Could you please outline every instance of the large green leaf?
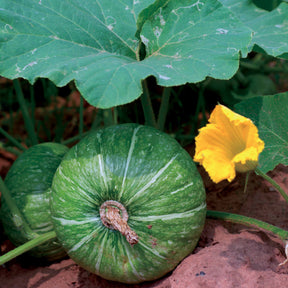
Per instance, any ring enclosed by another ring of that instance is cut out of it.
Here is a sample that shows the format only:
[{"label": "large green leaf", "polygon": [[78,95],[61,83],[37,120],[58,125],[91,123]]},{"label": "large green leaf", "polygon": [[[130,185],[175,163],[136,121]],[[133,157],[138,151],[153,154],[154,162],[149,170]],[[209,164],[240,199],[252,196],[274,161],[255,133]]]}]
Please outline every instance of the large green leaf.
[{"label": "large green leaf", "polygon": [[[1,43],[0,66],[0,74],[8,78],[24,77],[33,83],[37,77],[49,77],[57,86],[62,86],[74,79],[80,91],[89,102],[100,107],[107,107],[132,101],[141,91],[139,79],[146,78],[147,72],[143,69],[135,69],[136,62],[136,54],[138,42],[134,35],[136,31],[136,20],[141,10],[154,1],[145,1],[145,5],[131,1],[126,5],[124,1],[114,1],[112,6],[109,1],[67,0],[58,1],[54,0],[37,1],[29,0],[0,0],[0,39]],[[136,74],[132,75],[132,69]]]},{"label": "large green leaf", "polygon": [[262,96],[250,98],[235,105],[235,111],[251,119],[259,129],[259,136],[265,143],[265,150],[260,154],[259,161],[259,166],[264,173],[274,169],[277,164],[281,163],[288,166],[288,108],[288,92],[283,93],[270,96]]},{"label": "large green leaf", "polygon": [[255,6],[251,0],[219,0],[223,5],[227,7],[236,14],[238,18],[252,30],[254,34],[251,49],[255,44],[262,48],[267,54],[274,56],[282,56],[283,58],[287,58],[288,48],[288,3],[282,3],[274,10],[270,12],[261,9]]},{"label": "large green leaf", "polygon": [[243,56],[247,56],[247,46],[250,42],[251,36],[249,29],[245,28],[229,10],[224,8],[218,1],[209,0],[211,1],[169,1],[165,7],[160,7],[157,12],[149,19],[145,22],[140,35],[142,41],[146,47],[147,56],[143,63],[144,64],[157,69],[157,79],[159,84],[165,86],[179,85],[188,82],[197,82],[202,80],[207,76],[223,79],[229,79],[238,70],[239,51],[241,51]]},{"label": "large green leaf", "polygon": [[[90,104],[102,108],[106,108],[130,102],[139,97],[142,93],[141,80],[153,74],[160,85],[169,86],[201,81],[207,76],[222,79],[231,78],[239,67],[239,51],[245,56],[251,39],[251,31],[236,18],[232,12],[215,0],[189,1],[179,0],[161,1],[115,0],[111,1],[103,0],[94,1],[82,0],[0,0],[0,75],[13,79],[21,76],[33,83],[37,77],[48,77],[58,86],[62,86],[74,79],[78,89]],[[138,50],[140,38],[147,47],[147,55],[143,61],[138,61]]]}]

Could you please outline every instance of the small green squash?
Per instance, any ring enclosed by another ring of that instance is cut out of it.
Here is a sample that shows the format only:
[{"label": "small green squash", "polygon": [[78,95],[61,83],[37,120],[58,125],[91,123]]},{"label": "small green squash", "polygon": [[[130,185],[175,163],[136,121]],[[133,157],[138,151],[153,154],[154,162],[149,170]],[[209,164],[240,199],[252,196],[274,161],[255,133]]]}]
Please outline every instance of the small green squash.
[{"label": "small green squash", "polygon": [[206,212],[205,193],[202,180],[189,154],[170,136],[153,128],[134,124],[123,124],[110,127],[91,133],[70,149],[63,159],[56,172],[53,181],[51,199],[51,212],[57,237],[72,259],[82,267],[107,279],[127,283],[138,283],[159,278],[174,268],[185,257],[192,252],[198,241],[204,225]]},{"label": "small green squash", "polygon": [[[47,232],[53,231],[53,226],[51,218],[50,207],[49,203],[53,176],[64,155],[69,149],[63,145],[49,142],[40,144],[33,146],[25,151],[18,157],[9,170],[4,181],[17,207],[33,232],[37,235],[43,234]],[[22,227],[17,227],[17,223],[14,218],[3,196],[2,198],[1,209],[1,219],[5,232],[10,240],[15,246],[19,246],[31,239],[31,235],[26,234]],[[58,241],[51,240],[29,251],[29,254],[36,257],[42,257],[52,261],[62,257],[67,254]]]}]

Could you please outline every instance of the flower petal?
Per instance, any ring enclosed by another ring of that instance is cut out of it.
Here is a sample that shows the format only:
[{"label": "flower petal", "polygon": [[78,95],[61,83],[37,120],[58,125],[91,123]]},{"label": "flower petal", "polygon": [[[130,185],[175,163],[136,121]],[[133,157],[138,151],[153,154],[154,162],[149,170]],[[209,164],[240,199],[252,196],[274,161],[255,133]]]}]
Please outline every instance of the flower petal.
[{"label": "flower petal", "polygon": [[244,151],[236,155],[232,160],[235,165],[235,167],[236,171],[241,172],[246,172],[250,171],[255,170],[258,165],[258,157],[259,153],[256,147],[251,147],[244,150]]},{"label": "flower petal", "polygon": [[222,105],[217,105],[213,111],[210,117],[209,122],[215,125],[220,129],[226,132],[226,149],[230,149],[233,150],[233,154],[238,153],[244,150],[246,146],[247,142],[246,140],[248,136],[251,125],[258,131],[256,127],[251,120],[234,112],[226,107]]},{"label": "flower petal", "polygon": [[226,142],[225,131],[218,129],[218,127],[212,124],[208,124],[207,126],[201,129],[199,135],[195,138],[196,144],[196,150],[195,152],[194,161],[199,162],[205,169],[208,173],[213,182],[217,183],[225,179],[228,179],[228,181],[232,181],[235,177],[235,168],[234,164],[231,160],[234,156],[231,151],[227,147]]},{"label": "flower petal", "polygon": [[236,113],[222,105],[217,105],[210,116],[209,124],[199,130],[199,135],[195,138],[196,146],[194,161],[199,162],[209,174],[210,178],[216,183],[226,179],[231,182],[235,177],[236,171],[243,172],[254,170],[258,164],[258,157],[264,148],[264,143],[259,137],[257,128],[250,119]]},{"label": "flower petal", "polygon": [[214,151],[210,150],[206,149],[208,150],[204,150],[198,155],[201,159],[202,156],[201,166],[202,165],[209,175],[211,179],[214,183],[218,183],[226,179],[230,182],[234,179],[236,175],[235,168],[234,164],[226,158],[223,155],[222,151]]}]

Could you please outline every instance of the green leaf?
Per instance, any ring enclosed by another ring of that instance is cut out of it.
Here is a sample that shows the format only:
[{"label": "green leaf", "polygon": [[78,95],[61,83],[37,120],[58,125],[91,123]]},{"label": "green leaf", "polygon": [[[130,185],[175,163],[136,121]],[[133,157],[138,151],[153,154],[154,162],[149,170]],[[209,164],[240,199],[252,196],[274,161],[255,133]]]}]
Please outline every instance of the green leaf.
[{"label": "green leaf", "polygon": [[139,36],[143,26],[145,23],[149,18],[154,16],[159,8],[162,7],[166,6],[167,4],[170,0],[156,0],[155,2],[146,8],[142,10],[139,14],[137,21],[137,29],[136,36],[139,40]]},{"label": "green leaf", "polygon": [[259,155],[259,168],[265,173],[272,170],[280,163],[288,166],[288,117],[287,113],[288,101],[288,92],[269,96],[264,96],[254,97],[243,101],[235,105],[235,111],[240,114],[251,119],[258,128],[260,137],[265,143],[264,151]]},{"label": "green leaf", "polygon": [[147,1],[145,6],[138,1],[132,2],[128,5],[121,1],[113,1],[113,7],[106,1],[71,1],[63,0],[59,6],[59,1],[51,0],[40,1],[26,0],[1,1],[0,18],[0,41],[1,45],[0,64],[0,74],[8,78],[24,77],[33,83],[37,77],[46,77],[53,81],[57,86],[62,86],[75,79],[76,84],[82,94],[91,104],[101,107],[109,107],[129,102],[141,94],[140,79],[147,77],[144,69],[139,69],[132,74],[135,69],[138,40],[133,36],[136,32],[136,20],[140,11],[153,1]]},{"label": "green leaf", "polygon": [[240,1],[236,0],[219,0],[223,5],[227,7],[236,14],[238,18],[252,30],[254,34],[251,49],[252,49],[255,44],[262,48],[266,53],[275,57],[279,56],[287,59],[288,47],[288,3],[282,3],[274,10],[270,12],[261,9],[255,6],[251,0],[244,0]]},{"label": "green leaf", "polygon": [[[49,78],[58,86],[63,86],[73,80],[83,96],[90,104],[102,108],[107,108],[131,102],[140,96],[142,92],[141,81],[151,75],[155,76],[159,84],[165,86],[181,85],[187,82],[199,82],[208,76],[220,79],[230,79],[238,69],[240,51],[245,57],[251,38],[251,31],[238,20],[231,11],[215,0],[190,1],[186,0],[155,1],[123,0],[113,0],[113,6],[110,1],[69,0],[0,0],[0,75],[12,79],[20,77],[27,79],[33,84],[38,77]],[[140,38],[147,47],[146,59],[139,61],[138,49]]]},{"label": "green leaf", "polygon": [[208,76],[219,79],[229,79],[235,74],[238,68],[239,52],[245,57],[248,51],[246,46],[250,44],[251,36],[251,31],[238,21],[232,13],[217,1],[169,1],[167,5],[159,8],[157,12],[149,19],[145,23],[140,35],[142,42],[145,43],[147,56],[143,63],[156,69],[158,74],[156,77],[160,85],[167,86],[179,85],[188,82],[196,83],[204,79]]}]

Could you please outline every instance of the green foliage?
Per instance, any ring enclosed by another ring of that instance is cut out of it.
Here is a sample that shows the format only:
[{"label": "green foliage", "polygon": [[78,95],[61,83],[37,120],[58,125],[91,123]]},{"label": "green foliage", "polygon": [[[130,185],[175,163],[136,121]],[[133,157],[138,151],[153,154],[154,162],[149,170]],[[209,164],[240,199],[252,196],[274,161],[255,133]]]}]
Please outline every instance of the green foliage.
[{"label": "green foliage", "polygon": [[[154,75],[160,85],[167,86],[179,85],[189,82],[199,82],[207,76],[222,79],[229,79],[238,70],[239,52],[246,57],[251,39],[251,30],[238,20],[232,12],[215,0],[197,1],[160,1],[146,1],[145,5],[134,1],[114,1],[112,6],[105,1],[61,1],[61,6],[57,0],[41,1],[25,0],[9,1],[1,2],[0,21],[0,39],[1,43],[0,58],[0,74],[8,78],[23,77],[33,83],[37,77],[48,77],[58,86],[62,86],[74,79],[77,87],[86,100],[95,106],[106,108],[130,102],[139,97],[142,91],[141,81],[150,75]],[[140,61],[139,48],[141,43],[146,47],[146,58]],[[151,12],[152,7],[155,11]]]},{"label": "green foliage", "polygon": [[243,1],[233,0],[219,0],[232,11],[243,24],[250,28],[253,33],[253,39],[250,48],[251,50],[255,44],[263,51],[270,55],[275,56],[281,56],[287,59],[286,53],[288,52],[287,40],[288,40],[287,34],[288,30],[288,5],[285,3],[280,4],[278,8],[270,12],[257,8],[252,2],[247,0]]},{"label": "green foliage", "polygon": [[[0,142],[0,146],[8,150],[7,146],[12,145],[22,151],[27,147],[46,140],[50,140],[72,144],[82,138],[88,130],[123,122],[133,122],[151,124],[174,135],[182,144],[194,138],[199,126],[206,124],[208,115],[218,101],[230,107],[235,107],[236,112],[252,119],[258,127],[260,136],[265,141],[265,150],[260,154],[259,165],[261,170],[266,173],[280,163],[288,165],[287,107],[288,92],[274,95],[278,91],[286,91],[277,87],[279,73],[287,73],[288,69],[283,59],[288,59],[288,0],[242,0],[148,0],[144,1],[134,0],[95,1],[83,0],[0,0],[0,76],[15,80],[0,90],[1,123],[0,132],[7,140],[6,145]],[[66,100],[64,105],[50,99],[59,91],[57,87],[68,86],[71,93],[73,83],[83,96],[76,106],[71,107]],[[16,138],[8,133],[16,127],[19,113],[23,116],[29,139],[20,131]],[[85,103],[83,98],[98,109],[93,110],[98,117],[90,118],[87,127],[84,123]],[[116,170],[123,165],[122,157],[109,162]],[[115,144],[111,139],[105,149],[111,145],[116,147],[117,153],[128,138]],[[44,113],[35,110],[44,98],[47,105]],[[160,146],[158,156],[159,163],[168,155]],[[95,262],[95,239],[93,238],[90,258]],[[17,191],[19,185],[13,179],[10,189]],[[164,186],[171,183],[165,181],[155,190],[158,194]],[[67,139],[63,130],[70,130],[74,137]],[[79,179],[78,184],[103,173]],[[40,81],[42,89],[40,98],[36,88]],[[68,224],[78,225],[72,218],[67,220]],[[86,143],[80,153],[89,152]],[[17,81],[19,77],[26,79],[35,86],[28,85],[26,80]],[[60,215],[64,210],[60,206],[55,209]],[[145,194],[141,205],[149,203]],[[140,164],[131,172],[143,170]],[[155,203],[167,209],[161,200]],[[80,210],[79,218],[80,224],[84,215]],[[164,129],[165,120],[169,120],[168,128]],[[48,114],[56,117],[53,124]],[[78,201],[73,213],[80,208]],[[76,247],[85,237],[74,243]],[[20,199],[17,207],[25,203]],[[141,101],[134,101],[142,94]],[[182,174],[190,170],[185,167]],[[113,166],[120,158],[121,163]],[[186,239],[183,247],[188,248]],[[84,249],[83,258],[88,250]],[[158,118],[153,114],[158,111]],[[283,190],[282,197],[287,197]],[[116,267],[117,273],[122,271]],[[38,219],[33,216],[36,224]],[[70,164],[67,170],[70,174]],[[174,244],[179,247],[179,241]],[[90,191],[95,191],[93,186]]]},{"label": "green foliage", "polygon": [[265,150],[260,154],[259,161],[259,168],[265,173],[273,169],[280,163],[288,166],[288,135],[287,131],[288,123],[287,113],[288,101],[288,92],[284,93],[268,96],[250,98],[236,105],[235,104],[236,112],[251,119],[259,129],[259,136],[265,143]]}]

